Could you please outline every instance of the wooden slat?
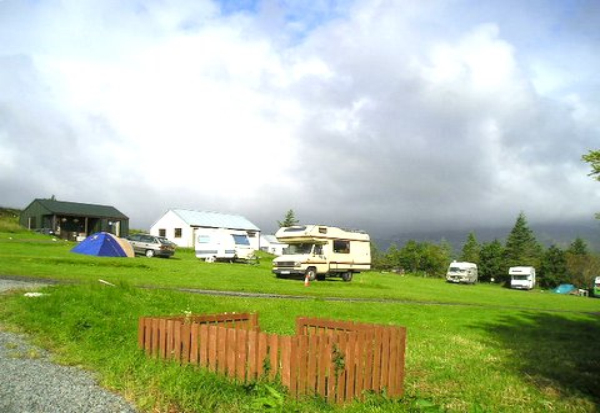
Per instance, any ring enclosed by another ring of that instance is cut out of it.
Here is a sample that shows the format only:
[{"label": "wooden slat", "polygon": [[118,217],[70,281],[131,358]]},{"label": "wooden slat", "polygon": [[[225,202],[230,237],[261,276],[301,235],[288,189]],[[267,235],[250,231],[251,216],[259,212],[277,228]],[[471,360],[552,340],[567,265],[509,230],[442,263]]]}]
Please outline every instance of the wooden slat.
[{"label": "wooden slat", "polygon": [[340,366],[336,365],[336,361],[335,357],[332,359],[333,367],[336,373],[336,384],[335,395],[330,399],[337,403],[342,403],[346,398],[346,389],[349,365],[352,361],[349,357],[349,334],[345,333],[342,333],[334,336],[337,340],[337,347],[339,355],[334,354],[337,358],[340,354],[344,362],[344,368],[340,368]]},{"label": "wooden slat", "polygon": [[346,379],[346,388],[345,397],[341,401],[351,400],[355,395],[356,367],[357,360],[356,349],[357,333],[348,333],[348,338],[346,358],[346,370],[347,374]]},{"label": "wooden slat", "polygon": [[[268,356],[268,348],[267,343],[268,337],[266,333],[258,333],[257,358],[257,371],[256,369],[257,378],[260,378],[265,373],[264,366]],[[271,370],[277,367],[272,365],[271,365]]]},{"label": "wooden slat", "polygon": [[181,326],[181,360],[183,365],[189,363],[190,359],[191,332],[191,325],[185,321]]},{"label": "wooden slat", "polygon": [[279,370],[280,358],[280,337],[274,333],[269,336],[269,360],[271,368],[269,375],[269,377],[271,380],[275,378]]},{"label": "wooden slat", "polygon": [[227,333],[228,329],[221,327],[217,327],[217,339],[218,343],[217,354],[217,371],[222,374],[227,374]]},{"label": "wooden slat", "polygon": [[247,380],[252,381],[257,380],[257,374],[258,368],[257,363],[258,341],[258,333],[256,329],[248,330],[247,339]]},{"label": "wooden slat", "polygon": [[361,398],[364,387],[365,366],[366,362],[365,358],[366,356],[366,336],[365,338],[366,330],[361,330],[357,332],[357,341],[355,347],[356,369],[355,371],[354,396]]},{"label": "wooden slat", "polygon": [[241,329],[237,331],[237,347],[236,356],[237,356],[235,365],[236,367],[236,376],[238,380],[244,382],[246,379],[246,374],[248,367],[248,333],[252,330]]},{"label": "wooden slat", "polygon": [[182,343],[181,330],[182,322],[176,319],[173,323],[173,333],[174,331],[173,340],[173,347],[174,351],[173,356],[174,359],[180,362],[181,358]]},{"label": "wooden slat", "polygon": [[189,361],[192,364],[198,365],[199,343],[199,324],[195,323],[190,325],[191,330],[190,335]]},{"label": "wooden slat", "polygon": [[218,327],[214,326],[208,326],[208,339],[209,343],[208,352],[208,366],[210,371],[216,372],[217,370],[218,341]]},{"label": "wooden slat", "polygon": [[280,356],[281,368],[281,378],[282,384],[291,389],[291,381],[292,347],[292,336],[282,336],[280,344],[280,350],[281,358]]},{"label": "wooden slat", "polygon": [[372,380],[371,378],[372,385],[372,389],[378,392],[382,389],[380,388],[381,360],[381,354],[382,328],[378,328],[374,330],[373,343],[373,366],[371,372]]},{"label": "wooden slat", "polygon": [[318,359],[317,364],[317,369],[316,376],[317,374],[316,393],[325,398],[327,395],[326,391],[327,387],[327,379],[330,374],[329,369],[331,361],[331,352],[330,337],[326,335],[322,335],[318,341],[318,345],[316,351]]},{"label": "wooden slat", "polygon": [[235,377],[236,371],[236,361],[237,339],[237,330],[233,328],[226,328],[226,362],[227,366],[226,368],[228,376],[232,378]]},{"label": "wooden slat", "polygon": [[382,343],[381,350],[382,348],[381,356],[382,354],[381,361],[380,382],[381,389],[389,387],[389,351],[390,347],[389,344],[390,338],[389,329],[384,329],[382,332]]},{"label": "wooden slat", "polygon": [[209,339],[208,324],[201,324],[195,323],[198,327],[199,332],[198,335],[198,364],[203,367],[208,367],[208,357]]},{"label": "wooden slat", "polygon": [[309,335],[303,335],[299,337],[298,364],[298,394],[301,395],[306,394],[307,380],[308,354],[308,343]]},{"label": "wooden slat", "polygon": [[163,359],[167,358],[167,320],[165,319],[160,319],[159,322],[159,357]]},{"label": "wooden slat", "polygon": [[166,324],[165,335],[166,346],[165,347],[165,358],[170,359],[172,359],[174,350],[173,338],[174,334],[173,326],[174,322],[173,320],[167,320]]},{"label": "wooden slat", "polygon": [[307,394],[313,395],[316,394],[318,380],[319,362],[320,356],[319,352],[320,340],[323,335],[317,334],[312,334],[307,337],[308,341],[308,346],[307,350],[308,354],[307,375]]},{"label": "wooden slat", "polygon": [[299,339],[301,336],[290,337],[291,343],[289,374],[289,384],[290,394],[294,397],[298,397],[298,370],[299,360],[298,362],[299,354]]}]

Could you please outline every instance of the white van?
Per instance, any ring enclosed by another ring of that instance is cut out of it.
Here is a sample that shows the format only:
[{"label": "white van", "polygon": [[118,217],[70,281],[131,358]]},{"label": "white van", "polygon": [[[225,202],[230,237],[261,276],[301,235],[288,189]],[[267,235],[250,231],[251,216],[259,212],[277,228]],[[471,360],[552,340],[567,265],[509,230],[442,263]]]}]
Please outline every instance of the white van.
[{"label": "white van", "polygon": [[244,231],[233,230],[222,228],[197,228],[194,233],[196,257],[211,262],[219,260],[240,261],[246,261],[254,258],[255,250],[251,246],[247,233]]},{"label": "white van", "polygon": [[345,281],[351,281],[354,273],[369,270],[371,265],[370,244],[369,235],[363,232],[345,230],[335,227],[316,225],[303,225],[280,228],[275,235],[278,241],[288,244],[282,255],[274,259],[272,271],[277,277],[288,275],[301,275],[306,277],[311,281],[317,278],[323,279],[327,276],[339,276]]},{"label": "white van", "polygon": [[530,290],[534,288],[536,280],[535,268],[530,266],[518,266],[514,267],[509,267],[509,274],[511,278],[510,283],[510,287],[516,289],[525,289]]},{"label": "white van", "polygon": [[449,282],[458,283],[464,283],[473,284],[477,283],[478,279],[478,269],[476,264],[467,262],[461,262],[453,261],[449,266],[446,276],[446,280]]}]

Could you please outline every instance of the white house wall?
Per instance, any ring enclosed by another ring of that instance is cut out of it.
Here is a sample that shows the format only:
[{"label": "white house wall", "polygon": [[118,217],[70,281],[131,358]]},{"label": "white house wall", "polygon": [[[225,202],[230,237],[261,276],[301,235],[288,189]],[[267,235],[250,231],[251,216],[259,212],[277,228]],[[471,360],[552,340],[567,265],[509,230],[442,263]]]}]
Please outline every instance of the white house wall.
[{"label": "white house wall", "polygon": [[[173,242],[178,246],[192,248],[194,247],[194,242],[193,235],[194,237],[193,229],[176,214],[172,211],[169,211],[151,227],[150,232],[153,235],[160,235],[160,229],[164,229],[166,238]],[[176,237],[176,229],[181,229],[181,237]]]}]

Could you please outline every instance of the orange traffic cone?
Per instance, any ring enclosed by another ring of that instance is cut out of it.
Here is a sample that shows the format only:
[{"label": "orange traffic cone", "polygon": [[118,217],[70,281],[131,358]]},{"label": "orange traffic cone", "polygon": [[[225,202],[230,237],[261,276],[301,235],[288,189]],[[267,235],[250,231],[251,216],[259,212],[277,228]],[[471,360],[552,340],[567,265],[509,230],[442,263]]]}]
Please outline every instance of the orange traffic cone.
[{"label": "orange traffic cone", "polygon": [[304,286],[307,287],[309,286],[309,277],[307,274],[305,277]]}]

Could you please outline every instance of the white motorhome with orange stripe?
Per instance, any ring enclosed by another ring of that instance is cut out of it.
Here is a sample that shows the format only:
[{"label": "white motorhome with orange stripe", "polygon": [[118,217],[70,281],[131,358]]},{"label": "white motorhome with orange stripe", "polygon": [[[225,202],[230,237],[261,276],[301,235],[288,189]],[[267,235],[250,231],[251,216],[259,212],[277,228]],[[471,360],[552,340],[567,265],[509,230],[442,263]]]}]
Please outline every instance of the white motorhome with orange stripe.
[{"label": "white motorhome with orange stripe", "polygon": [[282,255],[274,259],[272,272],[278,277],[289,275],[304,275],[310,280],[323,279],[327,276],[339,276],[345,281],[350,281],[355,273],[369,270],[371,265],[370,242],[369,235],[363,232],[346,230],[335,227],[316,225],[303,225],[280,228],[275,235],[278,241],[288,244]]}]

